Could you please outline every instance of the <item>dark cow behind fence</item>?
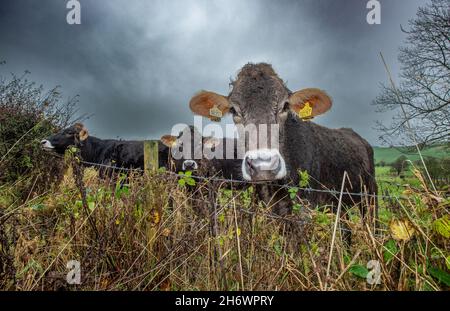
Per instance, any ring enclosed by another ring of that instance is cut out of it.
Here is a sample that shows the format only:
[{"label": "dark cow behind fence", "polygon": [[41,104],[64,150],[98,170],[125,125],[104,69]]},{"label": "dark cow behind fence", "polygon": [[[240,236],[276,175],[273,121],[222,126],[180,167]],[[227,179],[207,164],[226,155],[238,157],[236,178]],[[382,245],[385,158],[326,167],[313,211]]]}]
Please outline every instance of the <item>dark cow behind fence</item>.
[{"label": "dark cow behind fence", "polygon": [[[232,180],[242,180],[241,165],[242,161],[237,158],[236,148],[237,144],[236,140],[234,139],[208,137],[202,136],[198,130],[193,126],[188,126],[176,135],[165,135],[161,137],[161,142],[165,145],[170,148],[170,158],[174,166],[171,170],[178,171],[182,171],[189,170],[202,177],[209,177],[222,178]],[[226,159],[226,151],[228,146],[234,150],[234,154],[232,159]],[[208,158],[207,154],[215,155]],[[216,147],[220,152],[215,152]]]},{"label": "dark cow behind fence", "polygon": [[[377,194],[374,166],[373,150],[366,140],[350,129],[330,129],[308,121],[314,117],[324,113],[330,109],[332,104],[331,99],[324,91],[312,88],[291,92],[269,64],[262,63],[258,64],[247,64],[240,71],[236,80],[232,82],[232,91],[226,96],[206,91],[200,92],[191,99],[190,108],[196,114],[214,119],[219,115],[231,113],[236,124],[248,125],[279,124],[279,148],[251,148],[247,138],[245,142],[247,148],[242,167],[242,174],[245,179],[253,181],[277,181],[282,184],[289,183],[296,185],[299,181],[298,170],[307,171],[310,177],[309,184],[312,188],[327,190],[340,190],[344,172],[348,173],[350,183],[346,183],[345,191]],[[259,192],[261,197],[266,200],[271,198],[277,200],[280,213],[288,212],[292,206],[289,200],[280,199],[287,197],[287,192],[273,196],[273,191],[265,191],[270,186],[261,186]],[[314,204],[332,204],[336,206],[338,195],[319,192],[306,192],[301,195]],[[360,204],[367,198],[347,194],[342,201],[348,205]],[[361,208],[363,216],[366,209]],[[372,202],[372,206],[376,206],[376,202]]]},{"label": "dark cow behind fence", "polygon": [[[189,199],[194,210],[199,215],[212,217],[216,200],[217,191],[219,187],[224,188],[242,189],[246,187],[247,183],[233,182],[229,180],[235,180],[242,181],[241,166],[242,160],[236,159],[236,154],[234,154],[235,158],[229,160],[225,159],[226,153],[226,149],[228,145],[236,152],[236,140],[223,138],[204,137],[193,125],[185,128],[176,135],[165,135],[161,137],[161,141],[170,149],[170,162],[171,170],[176,172],[189,170],[193,173],[192,177],[196,184],[188,187],[189,195]],[[218,157],[212,157],[213,154]]]},{"label": "dark cow behind fence", "polygon": [[[105,177],[106,171],[111,172],[106,166],[109,166],[128,169],[144,169],[144,141],[131,141],[121,140],[101,139],[88,135],[88,131],[82,124],[78,123],[46,139],[41,141],[42,148],[48,151],[52,151],[63,155],[69,146],[78,146],[80,149],[82,160],[91,163],[95,166],[95,164],[105,165],[105,167],[100,166],[100,176]],[[170,147],[174,147],[179,142],[183,140],[183,133],[190,132],[189,139],[189,144],[193,150],[198,148],[202,149],[204,144],[211,149],[220,144],[226,144],[226,140],[221,140],[210,137],[204,137],[199,140],[199,144],[194,141],[194,128],[191,126],[180,132],[178,136],[164,135],[158,143],[158,150],[159,166],[175,172],[186,171],[192,171],[202,176],[213,176],[239,179],[240,173],[240,161],[236,160],[228,161],[216,159],[194,158],[194,152],[188,153],[186,156],[182,154],[177,157],[172,156]]]},{"label": "dark cow behind fence", "polygon": [[[41,141],[42,149],[55,152],[59,154],[64,154],[67,148],[71,146],[75,146],[79,147],[81,155],[83,161],[97,164],[122,168],[129,169],[144,169],[144,141],[133,141],[106,139],[102,139],[88,135],[88,130],[82,124],[78,123],[46,139]],[[168,167],[168,148],[161,143],[158,144],[159,160],[159,167]],[[100,177],[104,177],[113,171],[107,167],[99,166]]]}]

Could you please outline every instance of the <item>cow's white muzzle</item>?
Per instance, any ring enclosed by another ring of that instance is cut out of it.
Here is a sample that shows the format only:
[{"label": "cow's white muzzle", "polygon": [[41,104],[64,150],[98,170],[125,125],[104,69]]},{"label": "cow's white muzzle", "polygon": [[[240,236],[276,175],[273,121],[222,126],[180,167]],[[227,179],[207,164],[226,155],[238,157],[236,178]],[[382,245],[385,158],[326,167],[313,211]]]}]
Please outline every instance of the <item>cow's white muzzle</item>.
[{"label": "cow's white muzzle", "polygon": [[51,143],[50,141],[46,140],[42,140],[41,143],[41,147],[45,150],[53,150],[55,148]]},{"label": "cow's white muzzle", "polygon": [[196,161],[192,160],[184,160],[182,164],[182,170],[196,170],[198,169],[198,165]]},{"label": "cow's white muzzle", "polygon": [[244,179],[251,181],[275,180],[284,178],[286,174],[286,167],[285,162],[278,149],[258,149],[256,150],[248,151],[245,155],[242,164],[242,172]]}]

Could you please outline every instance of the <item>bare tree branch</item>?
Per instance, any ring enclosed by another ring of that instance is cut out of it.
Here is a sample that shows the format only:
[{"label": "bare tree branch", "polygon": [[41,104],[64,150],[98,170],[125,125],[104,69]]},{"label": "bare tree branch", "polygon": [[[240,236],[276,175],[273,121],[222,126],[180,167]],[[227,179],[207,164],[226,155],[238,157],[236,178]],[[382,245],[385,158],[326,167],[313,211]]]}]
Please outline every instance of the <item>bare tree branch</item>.
[{"label": "bare tree branch", "polygon": [[[388,125],[379,122],[376,127],[381,133],[380,140],[399,143],[401,140],[405,145],[412,144],[410,129],[405,125],[410,122],[414,137],[421,144],[440,142],[449,142],[450,132],[450,67],[449,63],[450,57],[450,0],[431,0],[431,3],[419,8],[416,17],[408,22],[408,30],[401,26],[401,31],[407,34],[405,45],[400,49],[399,60],[401,67],[400,81],[397,95],[391,86],[381,85],[381,91],[374,103],[380,112],[393,111],[397,112]],[[405,110],[405,114],[399,112],[402,106]]]}]

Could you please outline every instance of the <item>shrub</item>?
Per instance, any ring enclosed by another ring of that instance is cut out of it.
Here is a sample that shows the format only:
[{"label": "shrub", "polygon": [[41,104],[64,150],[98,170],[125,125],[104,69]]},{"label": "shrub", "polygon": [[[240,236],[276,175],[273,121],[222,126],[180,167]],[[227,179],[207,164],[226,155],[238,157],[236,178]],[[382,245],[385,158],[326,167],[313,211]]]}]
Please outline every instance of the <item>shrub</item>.
[{"label": "shrub", "polygon": [[64,127],[69,124],[75,112],[76,96],[64,103],[60,103],[62,98],[58,87],[46,91],[42,85],[38,86],[26,78],[29,72],[25,72],[21,77],[13,75],[9,80],[0,75],[0,185],[8,183],[15,183],[15,195],[22,196],[28,196],[31,191],[37,193],[48,187],[51,182],[60,175],[61,163],[43,152],[40,147],[40,141],[54,131]]},{"label": "shrub", "polygon": [[408,165],[407,158],[405,155],[402,155],[399,157],[391,164],[392,170],[394,172],[398,175],[400,175],[403,171],[407,169]]}]

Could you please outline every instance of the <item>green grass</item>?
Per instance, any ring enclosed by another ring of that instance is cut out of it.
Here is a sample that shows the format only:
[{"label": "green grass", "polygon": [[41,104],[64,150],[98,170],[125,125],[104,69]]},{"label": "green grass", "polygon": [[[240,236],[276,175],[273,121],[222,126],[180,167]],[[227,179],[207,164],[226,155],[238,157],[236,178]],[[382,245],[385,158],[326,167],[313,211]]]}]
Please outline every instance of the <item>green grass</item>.
[{"label": "green grass", "polygon": [[413,174],[411,169],[406,170],[401,174],[405,177],[402,178],[391,172],[391,166],[386,166],[384,167],[376,167],[375,172],[378,188],[379,194],[385,195],[396,196],[401,196],[406,189],[410,186],[416,187],[416,188],[420,187],[420,182]]},{"label": "green grass", "polygon": [[[419,160],[419,156],[415,148],[407,147],[373,147],[374,151],[375,163],[380,163],[378,162],[383,161],[388,164],[394,162],[399,156],[404,155],[410,160],[413,161]],[[450,150],[448,145],[437,145],[435,146],[428,147],[422,150],[422,155],[425,157],[446,158],[450,157]]]}]

